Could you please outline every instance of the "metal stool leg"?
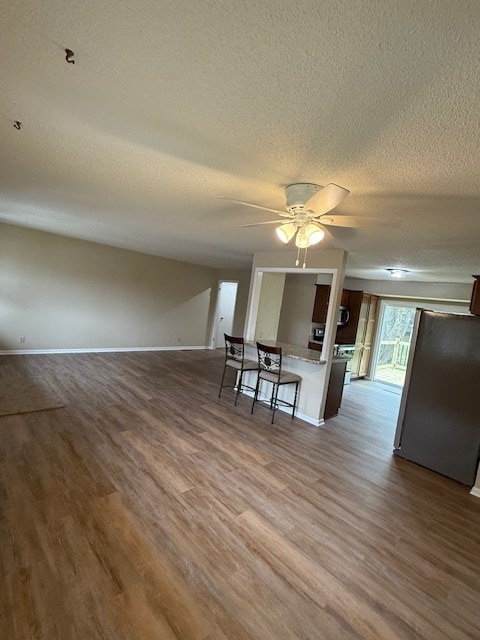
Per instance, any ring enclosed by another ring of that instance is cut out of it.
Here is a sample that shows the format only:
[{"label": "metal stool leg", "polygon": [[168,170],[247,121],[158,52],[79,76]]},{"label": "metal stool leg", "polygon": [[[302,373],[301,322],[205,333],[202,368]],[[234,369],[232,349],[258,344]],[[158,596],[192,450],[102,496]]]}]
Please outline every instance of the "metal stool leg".
[{"label": "metal stool leg", "polygon": [[295,393],[293,405],[292,414],[292,420],[294,417],[296,408],[298,393],[298,389],[299,383],[297,380],[295,387]]},{"label": "metal stool leg", "polygon": [[237,404],[239,394],[241,391],[243,374],[243,370],[240,370],[240,372],[239,379],[237,383],[237,388],[234,405],[236,406]]},{"label": "metal stool leg", "polygon": [[274,383],[274,387],[275,393],[274,397],[272,415],[271,424],[275,423],[274,422],[275,415],[277,408],[278,404],[277,403],[278,393],[279,387],[280,385]]},{"label": "metal stool leg", "polygon": [[260,383],[260,376],[258,375],[256,384],[255,391],[252,404],[251,410],[251,414],[253,414],[255,404],[257,401]]},{"label": "metal stool leg", "polygon": [[220,388],[218,397],[220,398],[221,397],[221,393],[223,388],[223,385],[225,377],[227,366],[226,364],[225,364],[222,378]]},{"label": "metal stool leg", "polygon": [[273,406],[275,394],[275,383],[272,383],[271,395],[270,400],[270,410],[273,410]]}]

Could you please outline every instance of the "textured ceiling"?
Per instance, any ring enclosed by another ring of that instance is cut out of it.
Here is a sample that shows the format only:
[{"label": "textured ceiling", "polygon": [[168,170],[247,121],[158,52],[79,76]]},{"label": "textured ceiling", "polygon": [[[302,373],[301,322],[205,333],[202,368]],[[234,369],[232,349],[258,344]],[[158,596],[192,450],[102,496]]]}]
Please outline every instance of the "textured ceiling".
[{"label": "textured ceiling", "polygon": [[[477,0],[419,2],[374,0],[297,1],[271,0],[180,2],[173,0],[102,1],[94,0],[11,0],[0,8],[1,27],[0,220],[211,266],[247,266],[254,252],[280,250],[271,226],[243,229],[240,225],[270,219],[268,214],[217,199],[219,194],[280,208],[284,206],[283,186],[293,182],[338,183],[352,192],[335,212],[403,220],[400,229],[334,229],[321,245],[349,251],[348,274],[359,277],[382,279],[388,266],[410,268],[412,280],[471,283],[470,275],[480,271],[480,162],[479,158],[480,18]],[[65,47],[74,50],[76,65],[65,62]],[[20,132],[13,127],[14,119],[23,122]]]}]

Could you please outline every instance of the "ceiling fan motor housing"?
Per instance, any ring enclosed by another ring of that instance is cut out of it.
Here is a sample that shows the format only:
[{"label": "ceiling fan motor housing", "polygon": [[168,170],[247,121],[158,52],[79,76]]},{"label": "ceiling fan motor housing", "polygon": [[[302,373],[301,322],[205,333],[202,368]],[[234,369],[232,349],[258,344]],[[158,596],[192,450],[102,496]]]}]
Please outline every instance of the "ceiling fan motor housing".
[{"label": "ceiling fan motor housing", "polygon": [[298,183],[290,185],[285,188],[286,202],[286,208],[291,214],[303,210],[305,204],[310,198],[313,195],[322,188],[320,185],[309,183]]}]

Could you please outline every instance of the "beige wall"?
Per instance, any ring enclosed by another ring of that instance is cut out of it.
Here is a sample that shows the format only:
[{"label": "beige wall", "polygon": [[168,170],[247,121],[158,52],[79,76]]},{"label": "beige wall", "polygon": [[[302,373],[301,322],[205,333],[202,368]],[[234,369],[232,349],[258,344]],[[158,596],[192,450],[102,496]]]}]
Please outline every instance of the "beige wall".
[{"label": "beige wall", "polygon": [[[218,270],[166,259],[10,225],[0,224],[0,349],[47,349],[188,346],[202,346],[208,343],[209,335],[208,323],[214,304],[212,292],[217,290]],[[25,344],[19,344],[19,336],[25,336]]]},{"label": "beige wall", "polygon": [[[256,325],[260,292],[260,286],[262,275],[269,272],[305,274],[313,273],[320,275],[329,274],[332,279],[332,288],[330,309],[336,309],[340,303],[342,292],[346,259],[348,254],[342,250],[322,250],[320,251],[312,251],[308,256],[308,267],[304,269],[294,267],[296,259],[296,252],[292,251],[261,253],[254,254],[245,326],[245,335],[247,339],[252,340]],[[333,353],[333,341],[331,337],[336,320],[333,311],[329,311],[327,318],[326,351]]]},{"label": "beige wall", "polygon": [[[314,302],[316,283],[331,284],[331,275],[321,274],[317,276],[312,274],[299,275],[288,273],[286,278],[278,332],[278,340],[287,343],[306,346],[311,332],[312,324],[311,320]],[[438,302],[443,294],[455,299],[459,299],[468,294],[468,285],[452,285],[440,283],[436,286],[429,283],[421,283],[362,280],[350,278],[345,278],[344,287],[356,290],[364,290],[369,293],[376,293],[389,299],[398,294],[399,299],[405,299],[405,304],[426,307],[436,310],[442,310],[454,313],[468,313],[468,303],[458,303],[446,301]],[[435,299],[413,298],[421,294],[434,293]]]},{"label": "beige wall", "polygon": [[229,280],[238,282],[238,287],[233,326],[232,333],[236,336],[243,336],[244,326],[247,307],[251,273],[251,269],[223,269],[218,271],[218,280]]},{"label": "beige wall", "polygon": [[[311,336],[312,316],[315,298],[317,276],[314,274],[299,275],[287,273],[286,277],[278,331],[278,340],[285,343],[307,347],[307,343]],[[329,279],[331,282],[331,275]]]},{"label": "beige wall", "polygon": [[344,285],[345,288],[356,290],[362,290],[382,297],[410,298],[426,300],[444,300],[469,301],[470,299],[473,287],[473,278],[471,284],[447,283],[429,283],[397,280],[393,279],[389,280],[370,280],[351,278],[346,277]]},{"label": "beige wall", "polygon": [[263,276],[257,318],[255,334],[255,339],[260,340],[277,340],[277,335],[285,281],[285,273],[264,273]]}]

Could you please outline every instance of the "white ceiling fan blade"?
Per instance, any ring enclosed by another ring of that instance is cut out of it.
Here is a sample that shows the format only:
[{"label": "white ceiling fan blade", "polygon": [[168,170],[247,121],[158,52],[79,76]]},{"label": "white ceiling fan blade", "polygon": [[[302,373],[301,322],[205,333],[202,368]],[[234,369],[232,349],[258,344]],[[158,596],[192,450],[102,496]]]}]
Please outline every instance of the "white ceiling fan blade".
[{"label": "white ceiling fan blade", "polygon": [[280,223],[284,224],[286,220],[281,219],[280,220],[276,220],[263,222],[249,224],[245,225],[240,225],[243,227],[252,227],[264,225],[278,224]]},{"label": "white ceiling fan blade", "polygon": [[219,198],[227,200],[235,203],[270,212],[275,213],[281,216],[286,217],[290,217],[292,216],[284,211],[282,211],[255,204],[243,201],[238,200],[224,196],[218,196]]},{"label": "white ceiling fan blade", "polygon": [[324,225],[334,226],[339,227],[358,228],[379,226],[384,227],[399,227],[402,223],[397,220],[388,220],[376,218],[356,216],[324,214],[318,218],[314,218],[314,220]]},{"label": "white ceiling fan blade", "polygon": [[347,197],[350,191],[333,183],[330,183],[318,191],[305,203],[304,208],[305,211],[313,211],[318,215],[328,212],[334,208]]}]

